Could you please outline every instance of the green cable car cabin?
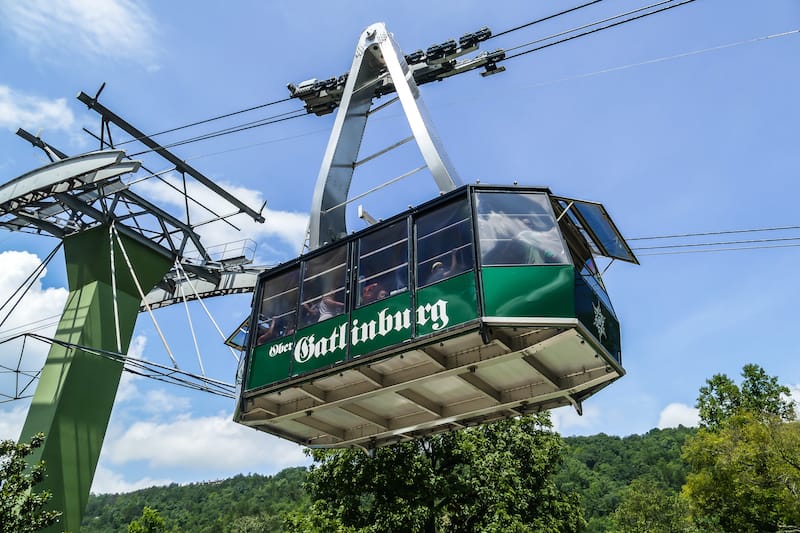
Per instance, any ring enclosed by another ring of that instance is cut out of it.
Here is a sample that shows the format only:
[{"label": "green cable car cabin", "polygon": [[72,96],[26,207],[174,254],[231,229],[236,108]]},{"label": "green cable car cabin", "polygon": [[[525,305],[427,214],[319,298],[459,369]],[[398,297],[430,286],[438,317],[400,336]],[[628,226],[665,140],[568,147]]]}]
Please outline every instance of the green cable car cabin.
[{"label": "green cable car cabin", "polygon": [[601,204],[554,196],[547,188],[467,185],[263,273],[257,282],[235,421],[313,448],[358,446],[368,448],[542,409],[572,404],[580,413],[582,401],[623,375],[619,323],[594,260],[596,254],[637,264],[637,260]]}]

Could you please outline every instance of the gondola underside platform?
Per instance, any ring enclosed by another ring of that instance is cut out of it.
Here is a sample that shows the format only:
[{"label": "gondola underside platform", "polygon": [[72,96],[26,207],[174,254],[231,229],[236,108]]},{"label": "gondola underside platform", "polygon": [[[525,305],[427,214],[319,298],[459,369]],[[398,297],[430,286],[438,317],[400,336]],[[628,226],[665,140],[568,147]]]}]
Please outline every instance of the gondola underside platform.
[{"label": "gondola underside platform", "polygon": [[578,320],[566,320],[556,326],[536,323],[528,318],[527,324],[509,324],[484,318],[484,335],[474,326],[435,343],[404,346],[400,352],[353,360],[311,375],[299,377],[261,389],[243,393],[239,422],[312,448],[362,447],[367,449],[436,433],[571,404],[580,414],[582,401],[623,375],[624,370]]}]

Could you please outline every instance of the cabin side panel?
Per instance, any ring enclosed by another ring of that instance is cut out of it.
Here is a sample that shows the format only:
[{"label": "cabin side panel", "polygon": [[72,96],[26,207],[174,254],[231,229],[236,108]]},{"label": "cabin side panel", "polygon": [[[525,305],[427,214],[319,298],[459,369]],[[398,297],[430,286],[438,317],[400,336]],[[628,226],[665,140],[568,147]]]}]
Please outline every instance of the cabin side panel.
[{"label": "cabin side panel", "polygon": [[569,265],[554,265],[552,266],[486,267],[482,269],[484,308],[485,316],[508,317],[542,317],[575,318],[574,295],[574,280],[573,267]]}]

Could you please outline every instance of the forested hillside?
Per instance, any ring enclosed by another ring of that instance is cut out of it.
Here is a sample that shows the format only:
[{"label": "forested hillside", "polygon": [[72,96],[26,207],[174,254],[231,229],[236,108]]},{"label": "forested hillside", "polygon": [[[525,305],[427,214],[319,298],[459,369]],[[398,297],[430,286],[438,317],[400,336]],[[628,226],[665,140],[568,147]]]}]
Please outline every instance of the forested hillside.
[{"label": "forested hillside", "polygon": [[[303,468],[291,468],[272,476],[247,475],[216,482],[151,488],[120,495],[94,495],[90,497],[82,531],[89,533],[102,532],[126,532],[128,524],[140,517],[145,506],[155,509],[165,520],[168,530],[200,532],[279,532],[285,513],[294,510],[302,512],[309,507],[310,501],[302,486],[308,472]],[[664,487],[677,492],[685,481],[687,466],[681,459],[680,451],[684,441],[694,430],[679,428],[652,431],[645,435],[635,435],[623,438],[604,435],[564,438],[567,448],[566,459],[555,480],[562,489],[580,494],[589,531],[606,531],[608,518],[623,498],[626,487],[635,479],[645,479],[657,482]]]},{"label": "forested hillside", "polygon": [[301,485],[307,476],[305,467],[287,468],[274,476],[240,475],[229,479],[212,482],[149,488],[126,494],[90,496],[81,530],[82,533],[127,532],[129,523],[140,517],[145,506],[155,509],[165,520],[168,531],[201,533],[206,532],[262,532],[281,531],[281,522],[286,511],[307,509],[310,502]]},{"label": "forested hillside", "polygon": [[557,484],[564,490],[580,494],[589,532],[608,531],[611,526],[610,517],[624,498],[627,487],[635,480],[652,482],[668,494],[677,494],[685,482],[690,467],[681,459],[681,449],[687,437],[695,433],[694,429],[681,427],[676,429],[654,429],[644,435],[633,435],[623,438],[602,434],[586,437],[568,437],[563,439],[568,447],[568,452],[561,470],[556,477]]}]

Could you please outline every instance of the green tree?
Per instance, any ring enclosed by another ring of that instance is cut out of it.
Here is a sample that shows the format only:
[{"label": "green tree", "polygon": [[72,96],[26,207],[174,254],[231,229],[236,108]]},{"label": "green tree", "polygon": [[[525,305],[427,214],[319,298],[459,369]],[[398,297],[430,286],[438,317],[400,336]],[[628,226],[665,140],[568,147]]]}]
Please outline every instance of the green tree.
[{"label": "green tree", "polygon": [[294,516],[285,524],[289,531],[428,532],[438,531],[459,532],[486,531],[507,532],[577,532],[585,526],[577,496],[560,491],[552,479],[561,464],[564,448],[561,438],[553,432],[548,414],[538,414],[433,436],[377,449],[372,456],[358,450],[311,451],[316,463],[309,474],[307,487],[314,501],[311,516]]},{"label": "green tree", "polygon": [[141,517],[133,521],[129,524],[127,529],[128,533],[167,533],[167,528],[166,523],[163,517],[161,517],[157,510],[145,505],[143,509]]},{"label": "green tree", "polygon": [[202,533],[264,532],[281,533],[285,515],[292,511],[302,511],[310,506],[310,500],[302,486],[307,474],[305,467],[293,467],[270,476],[256,474],[240,475],[225,480],[148,488],[123,494],[90,495],[80,533],[125,533],[129,523],[141,517],[144,505],[156,509],[164,519],[168,528],[183,532]]},{"label": "green tree", "polygon": [[273,518],[265,516],[249,515],[239,517],[234,520],[229,529],[230,533],[269,533],[275,530],[277,530],[280,523],[275,524]]},{"label": "green tree", "polygon": [[52,496],[48,491],[36,492],[33,487],[45,478],[45,465],[43,461],[31,467],[25,460],[33,451],[41,446],[44,440],[44,434],[40,433],[32,438],[30,443],[16,443],[10,440],[0,441],[0,531],[17,532],[34,532],[55,523],[62,513],[44,508]]},{"label": "green tree", "polygon": [[743,367],[741,387],[736,385],[726,374],[717,374],[707,380],[707,385],[700,388],[700,392],[696,406],[699,410],[700,422],[701,427],[717,428],[727,419],[742,410],[775,416],[785,421],[794,420],[795,416],[794,402],[789,398],[790,390],[785,386],[779,384],[776,376],[768,376],[761,366],[754,364],[748,364]]},{"label": "green tree", "polygon": [[756,365],[746,365],[743,370],[743,383],[739,388],[724,375],[715,375],[702,390],[698,402],[704,426],[684,445],[683,456],[692,469],[683,488],[694,522],[705,531],[726,531],[749,532],[776,531],[785,526],[800,527],[800,423],[791,421],[795,418],[794,404],[788,397],[788,388],[778,384],[777,378],[768,376]]},{"label": "green tree", "polygon": [[613,514],[612,523],[613,532],[622,533],[670,533],[685,532],[690,530],[689,512],[685,501],[681,499],[678,493],[665,488],[646,478],[637,478],[628,487],[623,495],[622,501]]},{"label": "green tree", "polygon": [[677,494],[685,482],[689,469],[682,457],[681,450],[687,438],[697,431],[693,428],[680,427],[667,429],[654,429],[643,435],[632,435],[624,437],[610,436],[605,434],[563,438],[567,448],[564,464],[555,478],[557,485],[564,491],[577,493],[581,496],[588,533],[599,533],[617,531],[612,519],[614,513],[627,497],[630,484],[640,478],[656,484],[668,493]]}]

